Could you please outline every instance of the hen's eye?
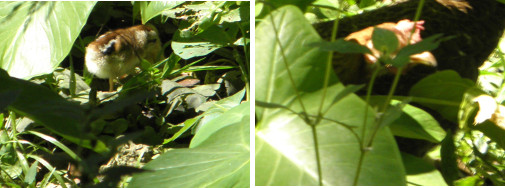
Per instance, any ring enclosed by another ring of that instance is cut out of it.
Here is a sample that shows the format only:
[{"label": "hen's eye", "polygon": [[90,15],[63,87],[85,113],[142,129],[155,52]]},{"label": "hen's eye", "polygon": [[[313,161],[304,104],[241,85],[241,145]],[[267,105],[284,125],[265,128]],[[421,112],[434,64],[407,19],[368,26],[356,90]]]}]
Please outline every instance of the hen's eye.
[{"label": "hen's eye", "polygon": [[105,55],[109,55],[116,49],[114,48],[115,42],[112,42],[108,44],[108,46],[101,52]]}]

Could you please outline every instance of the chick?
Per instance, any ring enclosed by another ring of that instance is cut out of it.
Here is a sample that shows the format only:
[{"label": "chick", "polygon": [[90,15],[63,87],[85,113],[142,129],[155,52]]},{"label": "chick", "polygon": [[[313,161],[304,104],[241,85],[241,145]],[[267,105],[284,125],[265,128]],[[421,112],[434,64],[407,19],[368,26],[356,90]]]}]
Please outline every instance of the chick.
[{"label": "chick", "polygon": [[119,29],[105,33],[89,44],[86,48],[85,63],[88,71],[99,78],[105,79],[109,78],[109,91],[113,91],[113,80],[116,78],[133,72],[135,68],[141,61],[141,59],[145,59],[150,62],[154,62],[160,59],[161,43],[158,34],[154,27],[142,25],[135,26],[123,29]]}]

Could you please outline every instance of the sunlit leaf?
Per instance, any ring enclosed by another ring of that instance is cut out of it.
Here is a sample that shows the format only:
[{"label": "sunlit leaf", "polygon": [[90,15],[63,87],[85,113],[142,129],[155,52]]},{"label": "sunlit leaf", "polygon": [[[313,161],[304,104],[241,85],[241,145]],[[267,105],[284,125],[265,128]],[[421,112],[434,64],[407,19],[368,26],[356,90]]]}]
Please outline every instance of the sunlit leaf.
[{"label": "sunlit leaf", "polygon": [[157,16],[164,14],[164,12],[169,11],[172,9],[185,2],[186,1],[154,1],[150,2],[138,2],[141,3],[145,3],[145,5],[141,5],[140,7],[142,23],[144,24],[148,22],[151,19]]},{"label": "sunlit leaf", "polygon": [[28,79],[34,76],[51,73],[69,53],[75,40],[78,36],[86,22],[90,13],[96,2],[75,1],[75,2],[66,1],[58,2],[23,2],[0,2],[0,22],[2,25],[0,32],[0,67],[8,71],[11,76],[19,78]]},{"label": "sunlit leaf", "polygon": [[[249,112],[243,114],[239,122],[228,124],[211,135],[196,147],[187,149],[176,149],[168,151],[145,165],[143,169],[148,171],[134,175],[129,184],[129,187],[249,187],[249,182],[250,159],[249,150],[249,134]],[[219,121],[215,121],[214,126],[219,125]],[[248,107],[248,102],[243,104]]]}]

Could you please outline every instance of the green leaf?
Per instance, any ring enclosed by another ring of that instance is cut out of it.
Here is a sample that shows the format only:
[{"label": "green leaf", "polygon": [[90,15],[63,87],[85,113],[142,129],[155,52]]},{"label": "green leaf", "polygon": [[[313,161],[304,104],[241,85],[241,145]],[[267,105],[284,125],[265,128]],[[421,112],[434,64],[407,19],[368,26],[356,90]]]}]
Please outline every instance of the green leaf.
[{"label": "green leaf", "polygon": [[322,50],[327,51],[333,51],[341,53],[359,53],[363,54],[366,53],[371,54],[372,52],[367,47],[363,46],[360,45],[354,42],[347,41],[343,39],[338,39],[337,41],[331,42],[325,41],[312,43],[308,45],[314,47],[318,47]]},{"label": "green leaf", "polygon": [[250,139],[249,113],[245,113],[242,117],[239,122],[228,125],[217,131],[196,147],[187,149],[176,149],[170,150],[145,165],[143,169],[148,171],[134,175],[129,183],[129,187],[226,187],[249,187],[250,155],[250,149],[249,147]]},{"label": "green leaf", "polygon": [[[204,112],[201,116],[202,117],[198,124],[196,128],[196,134],[191,143],[190,147],[196,146],[214,132],[219,129],[226,125],[225,120],[236,121],[240,119],[227,118],[223,118],[228,116],[233,117],[240,116],[242,113],[249,112],[248,106],[246,110],[243,103],[242,105],[241,102],[244,97],[245,93],[245,89],[244,89],[229,97],[225,98],[213,103],[211,107]],[[213,121],[219,121],[221,122],[220,126],[214,127],[207,127],[210,125],[214,125]]]},{"label": "green leaf", "polygon": [[383,56],[387,56],[393,52],[397,50],[399,44],[398,39],[395,34],[394,32],[384,29],[375,27],[373,32],[372,35],[372,41],[375,49],[376,49],[381,52],[382,52]]},{"label": "green leaf", "polygon": [[2,69],[0,69],[0,93],[12,91],[20,91],[19,96],[16,100],[9,105],[8,109],[27,117],[75,143],[80,144],[85,147],[91,148],[91,142],[87,139],[95,138],[90,134],[83,133],[85,118],[84,109],[78,104],[66,100],[49,89],[45,87],[23,80],[11,77]]},{"label": "green leaf", "polygon": [[38,161],[35,161],[30,167],[28,171],[25,176],[24,181],[24,183],[28,184],[32,184],[34,181],[37,174],[38,166]]},{"label": "green leaf", "polygon": [[271,6],[275,8],[278,8],[287,5],[292,5],[297,6],[302,12],[306,12],[305,11],[310,4],[316,0],[267,0],[266,2],[268,3],[267,6]]},{"label": "green leaf", "polygon": [[435,100],[439,100],[451,102],[458,105],[451,105],[430,103],[422,102],[418,102],[422,105],[430,108],[438,112],[445,118],[456,123],[458,119],[457,117],[459,109],[459,105],[463,99],[464,92],[475,84],[471,80],[460,77],[456,71],[450,70],[444,70],[431,75],[423,79],[417,83],[411,88],[410,93],[411,96],[430,99]]},{"label": "green leaf", "polygon": [[[403,108],[403,114],[390,125],[391,130],[395,136],[399,136],[409,138],[426,140],[434,143],[438,143],[442,141],[446,134],[444,130],[434,118],[430,114],[423,110],[414,106],[406,104]],[[396,103],[400,101],[393,100],[392,103]]]},{"label": "green leaf", "polygon": [[0,101],[0,111],[2,111],[9,105],[15,101],[18,97],[21,91],[22,90],[7,90],[9,91],[1,92],[0,93],[0,99],[3,99],[1,100]]},{"label": "green leaf", "polygon": [[454,141],[453,134],[449,130],[446,136],[442,142],[441,147],[440,153],[441,155],[441,172],[445,180],[449,185],[453,185],[454,181],[458,179],[459,177],[458,172],[459,174],[459,170],[457,166],[457,158],[455,153],[456,151],[456,147],[454,143]]},{"label": "green leaf", "polygon": [[404,102],[399,102],[395,103],[387,108],[383,115],[384,117],[382,121],[379,125],[381,127],[387,126],[389,125],[396,120],[402,115],[402,111],[404,107],[407,104]]},{"label": "green leaf", "polygon": [[482,186],[484,184],[484,180],[478,175],[473,175],[475,176],[470,176],[459,179],[454,182],[454,186]]},{"label": "green leaf", "polygon": [[359,4],[359,8],[364,8],[375,4],[375,0],[361,0]]},{"label": "green leaf", "polygon": [[407,181],[409,185],[416,186],[447,186],[446,182],[439,171],[432,164],[425,160],[406,153],[402,153],[402,157],[407,173]]},{"label": "green leaf", "polygon": [[185,2],[186,1],[153,1],[151,2],[140,2],[143,3],[148,3],[147,5],[143,6],[142,5],[140,9],[141,13],[141,19],[143,24],[147,23],[150,20],[155,17],[159,15],[163,15],[165,11],[169,11],[174,8]]},{"label": "green leaf", "polygon": [[[184,6],[180,13],[179,19],[186,24],[180,24],[183,25],[190,25],[186,28],[180,29],[174,34],[171,45],[174,53],[184,59],[188,59],[206,55],[222,47],[234,46],[237,39],[240,24],[248,24],[248,20],[242,20],[240,15],[241,13],[239,9],[245,7],[249,7],[248,3],[240,3],[238,8],[229,8],[236,3],[232,2],[228,2],[216,1],[214,2],[192,3]],[[185,23],[189,20],[192,23]],[[238,20],[242,23],[237,24]],[[198,12],[195,16],[194,12]]]},{"label": "green leaf", "polygon": [[201,116],[198,116],[193,118],[185,120],[182,124],[182,128],[179,129],[173,136],[168,139],[165,139],[163,143],[164,145],[169,143],[173,141],[179,137],[188,130],[196,124],[201,118]]},{"label": "green leaf", "polygon": [[400,50],[394,59],[392,65],[396,67],[401,67],[409,63],[409,57],[412,55],[424,52],[433,50],[437,48],[442,40],[440,40],[442,35],[443,34],[436,34],[434,35],[429,37],[417,43],[403,47]]},{"label": "green leaf", "polygon": [[[220,113],[216,112],[215,110],[211,112],[215,117],[212,118],[205,116],[201,121],[197,131],[190,144],[190,148],[196,147],[209,137],[219,130],[225,127],[225,126],[233,124],[239,122],[245,114],[249,114],[249,102],[246,102]],[[224,107],[219,107],[222,108]]]},{"label": "green leaf", "polygon": [[28,133],[35,135],[47,141],[56,146],[62,150],[67,154],[74,160],[77,161],[81,161],[81,158],[69,148],[65,145],[53,137],[43,134],[39,132],[33,131],[28,131]]},{"label": "green leaf", "polygon": [[[317,118],[321,99],[324,77],[328,52],[324,52],[306,45],[322,40],[299,9],[293,6],[285,6],[274,11],[271,15],[266,17],[256,27],[256,42],[256,85],[262,86],[256,89],[256,101],[288,107],[295,112],[306,112],[311,120]],[[344,91],[344,86],[337,83],[337,77],[331,73],[326,102],[324,104],[321,122],[315,127],[318,143],[323,185],[353,185],[358,169],[362,169],[356,185],[406,185],[405,173],[401,162],[401,158],[393,137],[387,127],[380,129],[376,136],[371,150],[365,154],[363,164],[359,166],[361,150],[358,139],[365,139],[355,134],[363,129],[364,109],[368,107],[363,100],[353,94],[343,94],[341,99],[331,103],[334,98]],[[315,157],[315,148],[312,130],[300,116],[282,108],[264,108],[256,106],[257,125],[256,130],[255,185],[318,185],[317,161]],[[368,120],[366,133],[367,139],[370,135],[372,122]],[[305,107],[304,111],[296,97],[298,91]],[[373,110],[369,109],[367,119],[374,120]],[[383,173],[383,169],[388,169],[388,173]],[[288,76],[288,69],[291,73],[292,77]]]},{"label": "green leaf", "polygon": [[77,2],[61,1],[63,2],[0,2],[0,23],[2,23],[0,30],[0,67],[8,71],[11,76],[19,78],[28,79],[34,76],[51,73],[69,53],[75,40],[78,36],[96,2],[75,1]]}]

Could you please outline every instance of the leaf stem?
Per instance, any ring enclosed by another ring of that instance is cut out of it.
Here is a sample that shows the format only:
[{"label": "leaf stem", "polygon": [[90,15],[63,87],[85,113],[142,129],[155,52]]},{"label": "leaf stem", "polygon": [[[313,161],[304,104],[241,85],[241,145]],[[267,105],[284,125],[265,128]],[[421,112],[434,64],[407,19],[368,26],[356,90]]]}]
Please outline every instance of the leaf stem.
[{"label": "leaf stem", "polygon": [[[384,118],[384,115],[381,115],[374,123],[374,129],[370,138],[367,142],[362,142],[368,144],[364,145],[361,145],[361,153],[356,174],[353,185],[357,185],[358,183],[359,177],[364,160],[365,154],[369,151],[372,146],[374,140],[377,133],[380,128],[380,125]],[[385,113],[390,103],[397,86],[402,72],[404,67],[402,66],[397,71],[392,85],[390,89],[385,102],[383,106],[378,113]],[[374,81],[380,67],[377,66],[372,76],[367,92],[366,99],[366,103],[369,104],[369,100],[373,86]],[[415,17],[414,22],[418,22],[425,0],[420,0],[417,8]],[[368,110],[368,106],[366,106],[365,112],[364,123],[362,132],[363,138],[365,138],[366,122]],[[414,27],[409,37],[408,43],[410,44],[411,39],[416,28]]]},{"label": "leaf stem", "polygon": [[[300,93],[296,87],[296,85],[291,72],[288,65],[286,56],[284,52],[285,52],[280,39],[278,35],[278,30],[275,24],[275,22],[273,16],[269,16],[270,19],[272,24],[272,27],[274,31],[275,39],[280,49],[279,51],[282,57],[282,61],[284,64],[285,65],[287,74],[290,81],[295,94],[297,99],[299,102],[302,109],[302,111],[307,112],[302,100],[301,97]],[[310,120],[307,118],[305,118],[305,120]]]},{"label": "leaf stem", "polygon": [[[360,157],[358,162],[358,166],[353,184],[355,187],[358,183],[359,178],[361,171],[361,169],[366,151],[365,140],[361,140],[365,138],[366,129],[368,112],[369,105],[365,105],[364,119],[363,124],[361,135],[361,139],[357,139],[359,140],[360,152]],[[365,102],[366,100],[366,104],[369,104],[371,94],[375,80],[381,68],[379,63],[377,63],[376,65],[375,63],[375,68],[370,81],[368,85],[366,97]]]},{"label": "leaf stem", "polygon": [[[330,74],[331,74],[332,66],[333,52],[330,51],[328,57],[326,64],[326,68],[324,78],[322,96],[320,106],[319,104],[318,115],[316,121],[311,125],[315,147],[316,160],[317,164],[318,180],[319,186],[323,186],[323,178],[321,166],[321,162],[318,143],[316,126],[320,121],[322,117],[321,113],[324,105],[329,84]],[[331,38],[331,42],[335,41],[336,35],[336,34],[338,30],[339,19],[335,19],[332,30]],[[341,17],[340,16],[340,12],[337,12],[337,18]]]}]

